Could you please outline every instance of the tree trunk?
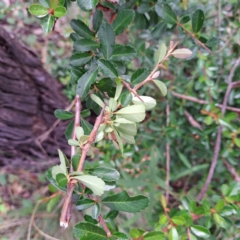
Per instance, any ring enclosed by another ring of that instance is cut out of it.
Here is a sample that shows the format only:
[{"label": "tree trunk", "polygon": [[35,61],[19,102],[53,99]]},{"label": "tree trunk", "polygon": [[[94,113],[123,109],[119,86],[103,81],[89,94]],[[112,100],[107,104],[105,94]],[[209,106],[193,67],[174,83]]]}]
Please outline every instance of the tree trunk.
[{"label": "tree trunk", "polygon": [[59,108],[63,109],[69,104],[61,91],[61,86],[49,73],[44,70],[41,63],[36,54],[21,44],[9,33],[0,27],[0,166],[17,167],[21,167],[34,170],[45,168],[47,164],[51,165],[51,160],[56,160],[57,156],[57,148],[61,148],[65,153],[69,153],[69,149],[63,133],[65,128],[63,122],[57,125],[41,144],[37,142],[38,137],[50,129],[53,124],[56,120],[53,113],[55,109]]}]

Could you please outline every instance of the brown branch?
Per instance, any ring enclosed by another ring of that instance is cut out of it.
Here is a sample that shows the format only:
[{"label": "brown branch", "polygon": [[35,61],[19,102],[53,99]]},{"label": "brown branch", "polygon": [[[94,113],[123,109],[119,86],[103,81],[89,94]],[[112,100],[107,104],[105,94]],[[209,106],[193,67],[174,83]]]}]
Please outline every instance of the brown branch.
[{"label": "brown branch", "polygon": [[[193,97],[182,94],[180,94],[176,92],[172,91],[172,95],[178,98],[184,99],[187,100],[201,104],[206,105],[206,104],[210,104],[210,102],[203,100]],[[232,111],[240,113],[240,108],[237,108],[226,106],[226,109]],[[215,106],[219,108],[223,108],[223,105],[221,104],[215,104]],[[232,85],[233,87],[233,84]]]},{"label": "brown branch", "polygon": [[240,182],[240,177],[236,171],[234,167],[233,167],[225,160],[224,159],[224,164],[230,173],[233,177],[235,181]]},{"label": "brown branch", "polygon": [[193,239],[191,237],[190,228],[187,228],[188,240],[189,240]]},{"label": "brown branch", "polygon": [[[60,226],[66,228],[67,228],[71,217],[71,206],[72,194],[74,190],[75,186],[77,182],[75,179],[73,179],[69,181],[67,187],[67,191],[65,199],[63,205],[60,218]],[[93,129],[90,134],[89,140],[88,141],[82,148],[81,158],[78,166],[77,171],[82,171],[84,162],[91,145],[94,141],[97,134],[98,129],[102,121],[104,112],[105,110],[105,104],[104,107],[101,112],[99,116],[96,119]]]},{"label": "brown branch", "polygon": [[[169,196],[169,188],[170,172],[170,145],[167,141],[166,146],[166,200],[168,204]],[[170,109],[170,105],[168,104],[167,104],[166,109],[166,118],[167,118],[166,123],[167,127],[169,124]]]},{"label": "brown branch", "polygon": [[99,218],[99,221],[102,225],[104,229],[107,234],[107,237],[111,237],[112,235],[105,222],[102,216],[103,215],[99,215],[98,220]]},{"label": "brown branch", "polygon": [[[219,124],[218,130],[217,137],[214,149],[214,155],[212,161],[207,178],[203,187],[197,198],[200,202],[201,201],[207,190],[213,176],[217,162],[219,154],[221,142],[222,128],[221,124],[220,126]],[[235,71],[240,62],[240,58],[238,58],[233,67],[230,71],[227,82],[228,82],[228,86],[224,97],[223,104],[222,113],[222,117],[224,117],[226,110],[226,106],[228,99],[232,86],[232,79]]]},{"label": "brown branch", "polygon": [[206,46],[206,45],[196,38],[196,36],[187,30],[181,23],[177,23],[177,25],[181,27],[186,33],[194,39],[196,43],[202,47],[208,52],[211,54],[212,54],[212,51],[207,47]]}]

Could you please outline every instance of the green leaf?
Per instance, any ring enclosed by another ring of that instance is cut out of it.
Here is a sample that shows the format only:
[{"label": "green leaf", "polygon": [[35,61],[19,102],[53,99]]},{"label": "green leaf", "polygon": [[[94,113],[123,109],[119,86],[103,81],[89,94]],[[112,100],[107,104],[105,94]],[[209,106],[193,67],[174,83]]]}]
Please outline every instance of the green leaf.
[{"label": "green leaf", "polygon": [[89,53],[81,53],[77,52],[73,54],[70,59],[70,64],[75,67],[77,67],[82,66],[89,62],[92,58],[92,55]]},{"label": "green leaf", "polygon": [[178,155],[180,159],[183,163],[188,169],[191,169],[192,166],[191,165],[185,155],[184,156],[181,152],[177,151]]},{"label": "green leaf", "polygon": [[157,13],[162,19],[168,23],[172,24],[176,24],[177,22],[177,17],[175,13],[172,9],[168,4],[160,3],[159,3],[155,5],[155,9]]},{"label": "green leaf", "polygon": [[121,83],[119,84],[117,84],[116,90],[114,98],[115,102],[116,101],[118,100],[121,94],[123,88],[123,84]]},{"label": "green leaf", "polygon": [[192,225],[194,226],[190,227],[191,231],[198,237],[203,238],[208,238],[210,237],[210,233],[208,229],[202,226],[198,225]]},{"label": "green leaf", "polygon": [[115,169],[109,167],[105,167],[101,166],[99,167],[98,167],[91,169],[87,170],[89,171],[89,174],[96,176],[100,178],[105,181],[109,182],[116,181],[118,180],[120,176],[119,172]]},{"label": "green leaf", "polygon": [[59,201],[60,201],[60,197],[62,196],[58,195],[53,198],[51,198],[47,204],[47,212],[51,212],[54,206],[55,208],[57,206]]},{"label": "green leaf", "polygon": [[39,0],[39,3],[46,8],[50,8],[50,4],[49,0]]},{"label": "green leaf", "polygon": [[126,27],[133,21],[135,15],[133,10],[126,9],[119,12],[118,12],[117,16],[114,20],[112,24],[115,34],[117,35],[123,32]]},{"label": "green leaf", "polygon": [[105,188],[105,184],[103,180],[102,179],[95,176],[87,175],[80,175],[82,176],[77,176],[71,177],[78,180],[82,183],[87,187],[92,190],[92,192],[96,195],[97,195],[101,196],[104,192]]},{"label": "green leaf", "polygon": [[77,171],[78,166],[80,159],[81,155],[80,154],[77,154],[73,155],[73,156],[71,160],[72,166],[74,171]]},{"label": "green leaf", "polygon": [[131,144],[135,144],[135,140],[134,137],[128,134],[127,134],[120,132],[119,131],[119,135],[121,139],[127,143]]},{"label": "green leaf", "polygon": [[98,65],[100,69],[103,73],[106,76],[110,78],[116,78],[118,75],[118,73],[116,69],[113,64],[109,61],[104,59],[100,59],[99,61],[98,59]]},{"label": "green leaf", "polygon": [[50,0],[50,8],[54,10],[55,10],[59,3],[59,0]]},{"label": "green leaf", "polygon": [[91,69],[82,76],[80,78],[78,81],[77,88],[77,94],[82,98],[86,97],[86,96],[88,93],[91,85],[95,82],[97,74],[98,74],[98,69]]},{"label": "green leaf", "polygon": [[213,214],[214,219],[217,224],[222,228],[227,229],[227,223],[224,218],[219,215],[220,214],[214,213],[216,214]]},{"label": "green leaf", "polygon": [[43,17],[47,15],[48,13],[48,8],[45,7],[39,4],[33,4],[31,5],[30,5],[28,9],[31,14],[38,17]]},{"label": "green leaf", "polygon": [[77,3],[82,10],[85,11],[89,11],[96,7],[97,3],[98,5],[98,0],[77,0]]},{"label": "green leaf", "polygon": [[58,185],[58,186],[62,188],[66,186],[68,182],[68,180],[64,174],[60,173],[61,174],[57,174],[56,177],[56,181]]},{"label": "green leaf", "polygon": [[84,133],[88,135],[90,134],[93,128],[93,125],[88,122],[82,118],[81,119],[81,125],[84,130]]},{"label": "green leaf", "polygon": [[113,129],[115,135],[119,146],[120,150],[123,156],[123,144],[121,139],[119,135],[117,130],[115,129]]},{"label": "green leaf", "polygon": [[54,16],[50,15],[48,15],[42,18],[41,19],[41,25],[44,33],[48,33],[52,31],[54,24],[54,20],[55,22]]},{"label": "green leaf", "polygon": [[58,151],[60,161],[60,165],[59,165],[63,170],[65,175],[67,175],[68,171],[67,173],[67,164],[69,165],[69,163],[67,163],[66,165],[66,157],[59,148]]},{"label": "green leaf", "polygon": [[74,118],[68,125],[66,128],[65,132],[64,133],[65,136],[67,140],[72,138],[72,136],[74,125]]},{"label": "green leaf", "polygon": [[93,28],[95,31],[96,32],[98,31],[102,23],[103,18],[103,14],[101,10],[96,9],[96,10],[93,16]]},{"label": "green leaf", "polygon": [[195,11],[192,16],[192,28],[194,33],[195,33],[199,32],[202,27],[204,20],[204,14],[202,10],[200,9],[199,9]]},{"label": "green leaf", "polygon": [[129,92],[127,91],[123,93],[120,98],[120,102],[122,106],[122,107],[126,107],[127,106],[131,103],[132,99],[132,94]]},{"label": "green leaf", "polygon": [[134,122],[140,122],[144,120],[146,115],[145,108],[143,105],[131,105],[133,106],[129,106],[125,107],[114,113],[115,114],[128,120]]},{"label": "green leaf", "polygon": [[66,175],[66,171],[59,166],[61,165],[56,165],[52,167],[52,173],[51,171],[53,179],[57,180],[56,179],[56,177],[59,173],[60,174]]},{"label": "green leaf", "polygon": [[111,58],[111,60],[116,61],[125,61],[123,62],[131,61],[134,57],[135,59],[136,53],[136,52],[134,48],[130,46],[116,45],[114,48]]},{"label": "green leaf", "polygon": [[162,232],[156,231],[152,231],[154,232],[150,232],[143,236],[145,237],[142,239],[147,240],[165,240],[165,236]]},{"label": "green leaf", "polygon": [[119,211],[114,210],[110,210],[106,216],[105,219],[111,218],[109,219],[114,219],[118,216],[119,212]]},{"label": "green leaf", "polygon": [[224,196],[226,196],[228,192],[229,188],[228,185],[224,184],[221,186],[221,191]]},{"label": "green leaf", "polygon": [[160,200],[161,204],[164,209],[167,207],[167,201],[165,196],[163,195],[161,195]]},{"label": "green leaf", "polygon": [[74,226],[74,231],[73,229],[74,234],[77,239],[86,240],[106,240],[107,236],[105,231],[101,228],[95,225],[94,224],[81,222]]},{"label": "green leaf", "polygon": [[[139,98],[135,97],[132,98],[132,102],[136,105],[142,104],[143,105],[144,105],[146,110],[150,110],[156,106],[156,100],[154,98],[147,96],[140,96],[141,100]],[[142,99],[143,101],[143,102],[141,101]]]},{"label": "green leaf", "polygon": [[155,62],[156,64],[161,62],[164,58],[165,57],[167,52],[167,48],[165,44],[164,43],[160,43],[158,50],[155,52],[155,57],[154,55]]},{"label": "green leaf", "polygon": [[115,234],[114,232],[112,236],[115,237],[116,236],[117,237],[116,240],[129,240],[129,238],[125,233],[119,232],[115,232]]},{"label": "green leaf", "polygon": [[95,94],[91,94],[90,96],[93,101],[96,102],[102,109],[104,106],[104,104],[102,100],[96,95]]},{"label": "green leaf", "polygon": [[62,6],[58,6],[54,11],[54,16],[58,18],[64,16],[66,13],[66,8]]},{"label": "green leaf", "polygon": [[172,227],[169,233],[169,240],[178,240],[179,238],[178,232],[177,232],[176,228],[173,227],[173,229]]},{"label": "green leaf", "polygon": [[206,42],[206,46],[209,47],[213,47],[218,45],[221,40],[219,38],[215,37],[214,37],[210,39]]},{"label": "green leaf", "polygon": [[98,82],[95,83],[96,87],[103,92],[107,92],[112,89],[113,89],[113,83],[112,79],[108,78],[104,78],[102,79]]},{"label": "green leaf", "polygon": [[89,39],[81,39],[74,42],[74,50],[80,52],[86,52],[94,50],[99,47],[99,44],[93,40]]},{"label": "green leaf", "polygon": [[84,215],[84,219],[85,221],[93,224],[97,224],[99,222],[97,220],[88,215]]},{"label": "green leaf", "polygon": [[180,22],[180,23],[184,24],[190,21],[190,17],[188,16],[182,16]]},{"label": "green leaf", "polygon": [[134,73],[133,74],[131,78],[131,82],[132,84],[136,84],[140,83],[148,77],[149,73],[147,69],[145,68],[140,68]]},{"label": "green leaf", "polygon": [[72,20],[71,20],[70,24],[73,30],[81,37],[85,39],[88,39],[93,40],[94,38],[94,34],[88,27],[85,23],[78,19],[74,19]]},{"label": "green leaf", "polygon": [[91,207],[95,204],[95,201],[91,199],[83,199],[79,200],[76,204],[76,207],[78,211],[82,211]]},{"label": "green leaf", "polygon": [[157,39],[161,39],[161,38],[167,29],[167,23],[165,22],[161,22],[157,24],[152,31],[152,34],[153,38]]},{"label": "green leaf", "polygon": [[225,204],[225,203],[224,199],[220,199],[217,203],[215,207],[215,210],[218,211],[222,210],[224,208]]},{"label": "green leaf", "polygon": [[183,59],[190,57],[192,55],[192,51],[186,48],[181,48],[183,49],[177,49],[170,54],[172,55],[176,58]]},{"label": "green leaf", "polygon": [[126,212],[132,212],[132,213],[141,211],[147,207],[149,203],[149,199],[146,197],[142,195],[139,195],[134,197],[130,197],[126,191],[124,191],[117,194],[104,198],[102,201],[103,204],[112,209],[115,210]]},{"label": "green leaf", "polygon": [[56,109],[54,112],[55,117],[62,120],[66,120],[70,119],[74,117],[74,114],[71,112],[60,109]]},{"label": "green leaf", "polygon": [[153,81],[155,84],[159,89],[163,96],[166,96],[167,94],[167,90],[166,85],[162,82],[158,80],[153,80]]},{"label": "green leaf", "polygon": [[132,228],[130,231],[130,236],[135,239],[136,238],[138,238],[144,234],[144,231],[140,229],[136,228]]},{"label": "green leaf", "polygon": [[234,138],[234,144],[238,147],[240,148],[240,138]]},{"label": "green leaf", "polygon": [[186,222],[184,218],[180,216],[175,216],[171,218],[171,220],[174,224],[179,225],[184,225]]},{"label": "green leaf", "polygon": [[98,37],[100,42],[100,50],[103,54],[105,58],[105,59],[109,59],[111,57],[113,50],[115,42],[115,34],[112,27],[109,23],[103,23],[100,28],[98,33]]}]

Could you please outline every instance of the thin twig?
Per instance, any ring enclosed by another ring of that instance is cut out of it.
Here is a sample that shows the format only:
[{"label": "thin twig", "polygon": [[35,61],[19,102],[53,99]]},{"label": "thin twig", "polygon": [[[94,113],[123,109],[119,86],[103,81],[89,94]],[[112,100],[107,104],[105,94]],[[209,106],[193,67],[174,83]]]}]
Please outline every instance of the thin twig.
[{"label": "thin twig", "polygon": [[[170,145],[168,141],[166,143],[166,200],[168,204],[169,196],[169,188],[170,172]],[[170,125],[169,124],[170,109],[170,105],[168,104],[167,103],[166,110],[166,126]]]},{"label": "thin twig", "polygon": [[[214,149],[214,155],[212,161],[207,178],[203,187],[197,198],[200,202],[201,201],[207,190],[213,176],[217,162],[219,154],[221,142],[222,129],[222,125],[219,125],[218,130],[217,137]],[[232,86],[232,79],[235,71],[240,62],[240,58],[238,58],[233,67],[230,71],[230,73],[227,80],[228,86],[224,97],[223,104],[222,113],[222,117],[224,117],[226,110],[226,106],[228,99]]]},{"label": "thin twig", "polygon": [[224,164],[230,173],[233,177],[235,181],[240,182],[240,177],[237,173],[234,167],[233,167],[225,160],[224,159]]},{"label": "thin twig", "polygon": [[[175,97],[187,100],[201,104],[205,105],[210,104],[210,102],[203,100],[193,97],[182,94],[180,94],[176,92],[173,91],[171,92]],[[226,109],[231,111],[240,113],[240,108],[237,108],[226,106]],[[219,108],[223,108],[223,105],[221,104],[215,104],[215,106]],[[235,81],[232,85],[233,86],[235,85]]]},{"label": "thin twig", "polygon": [[[63,205],[60,218],[60,226],[66,228],[67,228],[71,217],[71,206],[72,194],[74,190],[75,186],[77,182],[75,179],[71,179],[68,183],[67,187],[67,191],[65,199]],[[94,141],[99,127],[102,122],[103,117],[105,109],[105,104],[104,107],[101,112],[99,116],[97,117],[92,131],[91,131],[89,139],[87,143],[82,147],[82,151],[81,156],[77,170],[78,171],[82,171],[83,169],[84,162],[91,145]]]},{"label": "thin twig", "polygon": [[180,23],[176,24],[181,27],[186,33],[194,39],[196,43],[202,47],[208,52],[211,54],[212,54],[212,51],[207,47],[206,46],[206,45],[196,38],[196,36],[190,32]]},{"label": "thin twig", "polygon": [[107,234],[107,237],[111,237],[112,235],[105,222],[102,216],[103,215],[99,215],[98,220],[99,218],[99,221],[102,225],[104,229]]},{"label": "thin twig", "polygon": [[[80,122],[81,106],[81,100],[78,94],[77,93],[75,100],[75,112],[74,127],[72,137],[75,141],[76,137],[76,129],[79,125],[80,127]],[[71,157],[73,157],[75,155],[76,151],[76,146],[71,146]],[[70,172],[74,171],[73,170],[72,164],[70,164]]]}]

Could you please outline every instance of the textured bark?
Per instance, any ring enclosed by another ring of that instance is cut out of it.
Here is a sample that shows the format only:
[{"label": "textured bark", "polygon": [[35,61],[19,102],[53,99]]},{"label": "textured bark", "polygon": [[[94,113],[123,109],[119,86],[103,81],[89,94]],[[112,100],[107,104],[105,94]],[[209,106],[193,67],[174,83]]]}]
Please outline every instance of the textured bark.
[{"label": "textured bark", "polygon": [[65,108],[68,104],[67,100],[61,92],[61,86],[42,66],[41,62],[36,54],[21,44],[9,33],[0,26],[0,166],[21,167],[34,170],[45,167],[51,159],[57,159],[57,148],[61,148],[68,154],[69,148],[63,134],[65,128],[61,122],[41,144],[46,153],[36,143],[37,137],[47,131],[56,120],[53,113],[56,108]]}]

